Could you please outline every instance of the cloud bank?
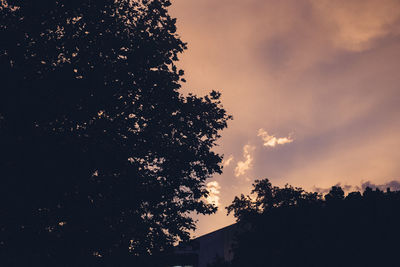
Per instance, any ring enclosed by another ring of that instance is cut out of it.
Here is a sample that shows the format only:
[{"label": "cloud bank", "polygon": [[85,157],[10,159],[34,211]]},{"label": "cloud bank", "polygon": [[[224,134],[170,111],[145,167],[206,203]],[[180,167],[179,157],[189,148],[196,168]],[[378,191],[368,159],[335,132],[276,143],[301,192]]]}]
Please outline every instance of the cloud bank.
[{"label": "cloud bank", "polygon": [[[357,191],[364,192],[367,187],[374,189],[378,189],[383,191],[389,188],[392,190],[396,191],[400,190],[400,181],[398,180],[393,180],[388,182],[380,184],[376,184],[370,181],[362,182],[360,186],[338,183],[333,186],[338,186],[342,188],[346,194],[353,191]],[[331,187],[327,188],[323,188],[314,186],[313,185],[312,190],[319,193],[324,194],[328,193],[331,189]]]},{"label": "cloud bank", "polygon": [[381,190],[385,190],[388,188],[392,189],[390,190],[396,190],[394,191],[400,190],[400,181],[396,180],[392,180],[392,181],[386,183],[380,184],[375,184],[369,181],[362,183],[361,187],[363,191],[368,187],[372,188],[373,189],[377,188]]}]

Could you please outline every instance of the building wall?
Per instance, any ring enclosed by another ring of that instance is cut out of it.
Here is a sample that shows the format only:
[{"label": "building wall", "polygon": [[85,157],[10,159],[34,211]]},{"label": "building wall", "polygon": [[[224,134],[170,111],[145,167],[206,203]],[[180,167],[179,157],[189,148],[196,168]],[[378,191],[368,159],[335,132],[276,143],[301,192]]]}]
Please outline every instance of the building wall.
[{"label": "building wall", "polygon": [[196,251],[198,255],[198,267],[206,267],[210,263],[214,261],[216,257],[220,257],[227,261],[231,261],[233,257],[233,254],[231,250],[232,243],[233,243],[237,225],[233,223],[233,225],[228,226],[195,239],[194,241],[198,243],[198,250]]},{"label": "building wall", "polygon": [[207,265],[215,261],[216,257],[222,258],[226,261],[231,261],[233,258],[233,254],[231,248],[234,241],[236,231],[238,230],[237,224],[232,224],[232,225],[225,227],[192,240],[188,243],[179,245],[180,246],[175,247],[174,252],[167,257],[169,259],[167,265],[169,267],[207,267]]}]

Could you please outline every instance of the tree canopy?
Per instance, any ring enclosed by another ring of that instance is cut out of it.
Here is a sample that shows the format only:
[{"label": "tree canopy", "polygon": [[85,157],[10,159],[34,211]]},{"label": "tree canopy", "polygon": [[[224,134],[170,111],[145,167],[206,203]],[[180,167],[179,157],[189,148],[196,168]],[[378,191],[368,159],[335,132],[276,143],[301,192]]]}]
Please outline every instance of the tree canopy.
[{"label": "tree canopy", "polygon": [[1,266],[31,266],[40,261],[41,266],[122,265],[126,257],[138,257],[162,250],[180,239],[188,239],[188,231],[196,228],[190,212],[209,214],[215,212],[215,207],[203,202],[208,193],[204,186],[206,179],[215,173],[221,173],[222,156],[211,151],[230,117],[220,103],[220,93],[213,91],[208,96],[182,95],[179,90],[184,82],[184,72],[177,67],[178,55],[187,48],[176,32],[176,19],[170,17],[168,10],[169,0],[96,0],[64,1],[2,0],[0,6],[0,67],[1,79],[0,102],[0,254]]},{"label": "tree canopy", "polygon": [[272,266],[379,266],[397,266],[399,262],[397,255],[397,251],[400,234],[398,230],[400,223],[400,191],[393,191],[389,189],[385,192],[378,189],[367,188],[363,193],[357,192],[351,192],[345,196],[343,189],[339,186],[333,186],[329,192],[324,197],[316,192],[307,192],[300,188],[295,188],[288,185],[282,188],[272,186],[268,179],[254,181],[252,196],[241,195],[235,198],[231,205],[227,207],[228,213],[233,212],[238,222],[240,228],[236,242],[233,247],[234,260],[230,263],[215,262],[214,266]]}]

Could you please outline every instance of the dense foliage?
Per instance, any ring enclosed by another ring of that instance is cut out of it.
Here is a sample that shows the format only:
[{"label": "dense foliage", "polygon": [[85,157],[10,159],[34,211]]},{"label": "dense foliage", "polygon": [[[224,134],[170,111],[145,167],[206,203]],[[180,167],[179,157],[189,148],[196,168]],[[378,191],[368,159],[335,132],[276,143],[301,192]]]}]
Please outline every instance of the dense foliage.
[{"label": "dense foliage", "polygon": [[128,264],[127,257],[143,256],[164,249],[179,239],[188,239],[188,231],[196,227],[189,212],[209,214],[215,211],[214,207],[202,201],[207,194],[204,183],[212,174],[221,172],[221,156],[212,151],[221,130],[226,127],[230,117],[221,106],[219,93],[214,91],[204,97],[179,94],[184,72],[176,67],[177,56],[187,48],[176,33],[175,21],[168,13],[169,0],[95,0],[65,1],[1,0],[0,5],[0,67],[1,79],[0,104],[0,266],[116,266]]},{"label": "dense foliage", "polygon": [[227,208],[228,212],[233,212],[241,228],[234,246],[234,260],[230,263],[216,263],[212,266],[308,266],[398,266],[400,262],[397,255],[400,238],[400,191],[382,191],[378,189],[374,190],[367,188],[363,193],[357,192],[351,192],[346,197],[341,187],[333,186],[329,193],[323,197],[319,194],[306,192],[300,188],[294,188],[288,185],[283,188],[272,186],[268,179],[255,181],[253,192],[254,197],[244,196],[236,197],[231,205]]}]

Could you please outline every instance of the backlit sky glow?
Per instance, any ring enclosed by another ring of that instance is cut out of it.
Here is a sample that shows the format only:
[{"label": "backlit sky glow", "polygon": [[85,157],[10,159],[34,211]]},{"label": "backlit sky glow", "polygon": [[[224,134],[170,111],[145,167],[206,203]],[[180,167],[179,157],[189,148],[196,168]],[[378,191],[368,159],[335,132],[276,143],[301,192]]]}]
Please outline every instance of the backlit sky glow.
[{"label": "backlit sky glow", "polygon": [[217,151],[225,155],[224,173],[209,180],[213,193],[208,200],[219,204],[219,211],[216,215],[200,217],[196,237],[234,222],[234,218],[226,216],[225,206],[229,205],[235,195],[249,192],[254,179],[269,178],[273,185],[282,186],[287,183],[309,190],[323,190],[339,183],[348,190],[355,190],[368,183],[377,185],[399,187],[400,175],[400,0],[394,0],[234,0],[173,0],[170,12],[177,20],[178,32],[184,41],[188,43],[188,49],[181,57],[180,67],[185,70],[187,82],[182,92],[192,92],[203,95],[213,89],[221,91],[224,107],[235,117],[223,133]]}]

